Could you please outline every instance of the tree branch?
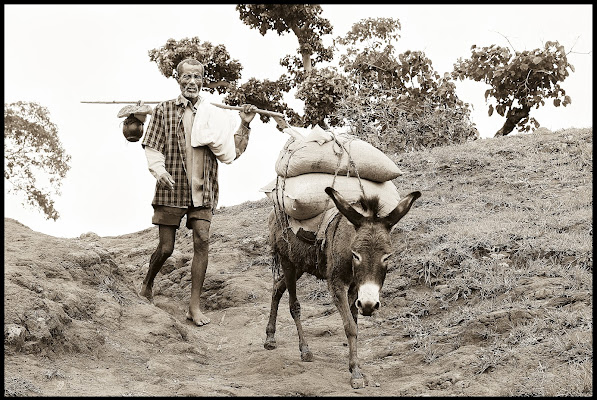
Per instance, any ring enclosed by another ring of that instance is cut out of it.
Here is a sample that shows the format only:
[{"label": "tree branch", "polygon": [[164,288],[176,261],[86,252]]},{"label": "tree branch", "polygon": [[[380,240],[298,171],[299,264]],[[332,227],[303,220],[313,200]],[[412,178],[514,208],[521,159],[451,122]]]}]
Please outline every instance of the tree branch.
[{"label": "tree branch", "polygon": [[231,83],[226,81],[222,81],[224,80],[216,82],[211,82],[205,85],[206,87],[210,88],[214,88],[223,86],[226,87],[230,87],[231,85]]},{"label": "tree branch", "polygon": [[509,40],[508,37],[507,37],[499,32],[495,31],[493,31],[491,32],[497,33],[506,39],[512,48],[515,53],[517,52],[512,44]]}]

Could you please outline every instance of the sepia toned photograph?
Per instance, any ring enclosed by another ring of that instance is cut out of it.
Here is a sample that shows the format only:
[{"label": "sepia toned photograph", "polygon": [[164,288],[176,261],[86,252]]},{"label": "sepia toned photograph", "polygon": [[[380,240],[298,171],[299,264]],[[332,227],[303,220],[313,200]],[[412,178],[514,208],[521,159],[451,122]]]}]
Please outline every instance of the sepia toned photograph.
[{"label": "sepia toned photograph", "polygon": [[4,4],[4,397],[593,397],[592,305],[593,47],[593,4]]}]

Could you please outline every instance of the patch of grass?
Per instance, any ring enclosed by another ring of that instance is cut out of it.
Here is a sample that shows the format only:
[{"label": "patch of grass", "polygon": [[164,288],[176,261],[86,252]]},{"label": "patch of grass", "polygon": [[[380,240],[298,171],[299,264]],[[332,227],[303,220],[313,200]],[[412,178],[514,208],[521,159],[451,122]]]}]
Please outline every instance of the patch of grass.
[{"label": "patch of grass", "polygon": [[16,397],[31,396],[31,393],[40,394],[42,393],[40,388],[33,384],[29,381],[18,377],[4,377],[4,397]]},{"label": "patch of grass", "polygon": [[101,292],[110,294],[118,303],[119,305],[123,306],[131,303],[131,300],[125,297],[124,291],[117,287],[117,280],[110,276],[106,276],[100,283],[98,289]]}]

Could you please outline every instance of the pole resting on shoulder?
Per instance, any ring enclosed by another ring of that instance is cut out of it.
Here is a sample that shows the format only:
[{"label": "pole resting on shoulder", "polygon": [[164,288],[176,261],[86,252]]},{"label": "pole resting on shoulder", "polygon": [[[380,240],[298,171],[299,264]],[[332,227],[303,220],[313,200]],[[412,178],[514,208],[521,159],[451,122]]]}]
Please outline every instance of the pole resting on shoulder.
[{"label": "pole resting on shoulder", "polygon": [[146,104],[157,104],[161,102],[157,101],[144,101],[140,100],[138,101],[81,101],[81,103],[96,104],[135,104],[139,105]]},{"label": "pole resting on shoulder", "polygon": [[[277,117],[284,118],[284,114],[272,111],[266,110],[258,109],[254,111],[260,114],[269,116],[273,117]],[[236,110],[242,110],[243,108],[239,106],[232,106],[223,104],[215,103],[212,102],[211,104],[217,107],[225,109]]]}]

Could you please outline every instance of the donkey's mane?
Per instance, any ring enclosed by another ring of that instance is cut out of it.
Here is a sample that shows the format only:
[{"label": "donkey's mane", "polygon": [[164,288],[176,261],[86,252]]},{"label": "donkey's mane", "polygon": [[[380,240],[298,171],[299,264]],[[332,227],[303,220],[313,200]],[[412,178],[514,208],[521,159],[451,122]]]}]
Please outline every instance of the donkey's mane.
[{"label": "donkey's mane", "polygon": [[359,200],[361,206],[364,212],[369,213],[373,216],[379,215],[378,214],[381,209],[381,206],[379,196],[376,195],[369,197],[362,195]]}]

